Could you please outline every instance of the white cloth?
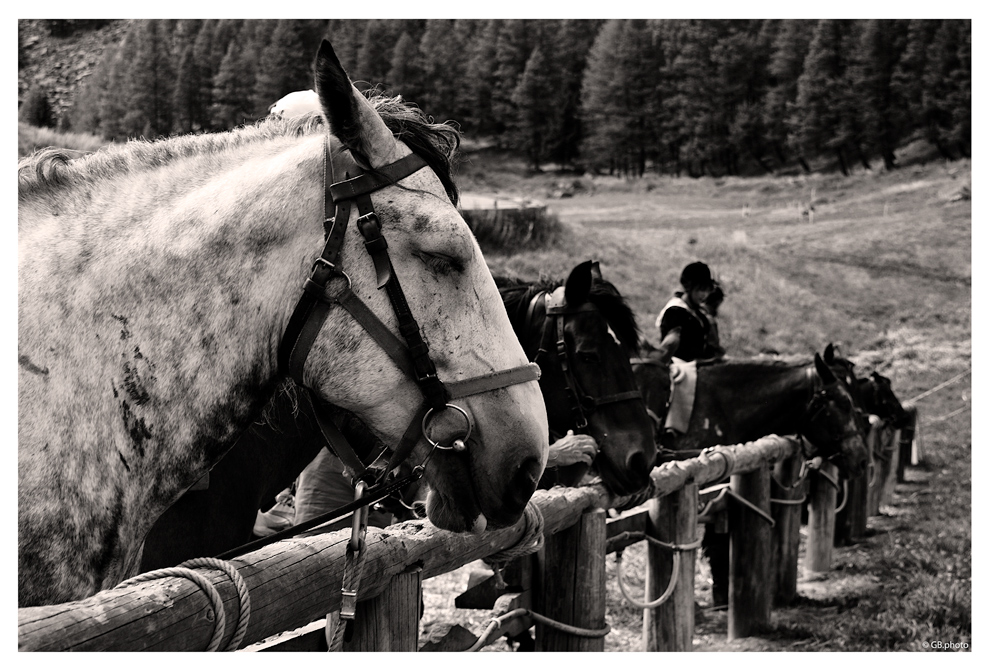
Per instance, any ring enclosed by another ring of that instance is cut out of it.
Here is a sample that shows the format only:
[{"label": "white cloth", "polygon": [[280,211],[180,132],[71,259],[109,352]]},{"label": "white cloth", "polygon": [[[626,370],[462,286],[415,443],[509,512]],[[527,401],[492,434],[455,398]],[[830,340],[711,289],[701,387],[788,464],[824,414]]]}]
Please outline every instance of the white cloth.
[{"label": "white cloth", "polygon": [[697,376],[697,366],[696,361],[686,361],[673,357],[670,366],[670,374],[672,383],[671,400],[665,424],[666,429],[671,429],[683,435],[687,432],[694,404]]}]

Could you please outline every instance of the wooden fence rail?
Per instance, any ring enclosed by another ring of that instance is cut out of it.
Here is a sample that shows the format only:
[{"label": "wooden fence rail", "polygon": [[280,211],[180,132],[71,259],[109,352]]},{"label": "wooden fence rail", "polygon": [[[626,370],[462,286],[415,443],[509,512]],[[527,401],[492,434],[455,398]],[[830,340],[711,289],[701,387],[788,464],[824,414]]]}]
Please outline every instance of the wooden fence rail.
[{"label": "wooden fence rail", "polygon": [[[81,601],[18,609],[18,649],[47,651],[78,650],[204,650],[212,635],[214,613],[206,596],[191,580],[172,576],[103,592]],[[348,531],[320,533],[316,531],[273,544],[231,560],[245,581],[251,597],[251,614],[242,647],[282,632],[297,629],[338,610]],[[515,545],[524,535],[524,523],[478,535],[453,533],[437,529],[425,521],[412,521],[381,529],[370,528],[367,535],[366,554],[360,600],[365,602],[384,592],[394,578],[414,570],[423,579],[442,574]],[[666,463],[651,472],[656,497],[663,497],[690,485],[704,485],[766,468],[797,453],[800,446],[792,439],[770,436],[748,444],[721,447],[692,459]],[[599,485],[576,488],[558,488],[536,492],[532,499],[543,515],[545,536],[552,535],[575,525],[586,511],[620,506],[630,500],[612,497]],[[233,583],[222,571],[202,570],[221,594],[227,623],[223,643],[233,636],[239,613],[238,597]]]}]

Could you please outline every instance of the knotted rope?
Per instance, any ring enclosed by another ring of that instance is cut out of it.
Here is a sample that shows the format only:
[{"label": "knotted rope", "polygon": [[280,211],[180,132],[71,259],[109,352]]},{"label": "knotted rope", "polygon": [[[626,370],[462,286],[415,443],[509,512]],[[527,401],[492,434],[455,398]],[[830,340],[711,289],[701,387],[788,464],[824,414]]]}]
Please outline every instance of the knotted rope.
[{"label": "knotted rope", "polygon": [[493,570],[497,589],[507,588],[500,570],[514,559],[539,551],[544,541],[544,519],[540,508],[535,504],[529,501],[524,510],[523,520],[525,524],[523,536],[515,544],[483,559]]},{"label": "knotted rope", "polygon": [[522,608],[510,611],[489,621],[488,626],[474,644],[463,652],[476,652],[489,643],[492,634],[504,623],[514,618],[525,616],[530,616],[534,621],[572,635],[590,638],[600,638],[606,636],[611,630],[609,624],[605,622],[604,627],[598,630],[583,628],[561,623],[536,612]]},{"label": "knotted rope", "polygon": [[117,589],[156,579],[171,577],[187,578],[197,585],[208,597],[215,615],[215,622],[213,635],[205,650],[209,652],[217,651],[225,633],[226,621],[225,609],[218,590],[205,576],[194,570],[198,567],[212,568],[223,572],[234,582],[239,598],[239,613],[235,631],[229,642],[221,650],[228,651],[236,650],[244,637],[249,620],[251,607],[249,591],[243,578],[232,563],[214,558],[205,557],[188,560],[175,567],[164,568],[140,574],[117,585]]}]

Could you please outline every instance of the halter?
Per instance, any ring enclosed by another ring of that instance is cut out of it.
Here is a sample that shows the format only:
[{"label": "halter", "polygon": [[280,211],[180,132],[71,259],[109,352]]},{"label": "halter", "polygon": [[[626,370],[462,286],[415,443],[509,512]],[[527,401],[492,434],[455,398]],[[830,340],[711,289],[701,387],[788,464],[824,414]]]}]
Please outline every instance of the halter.
[{"label": "halter", "polygon": [[[570,357],[564,334],[564,316],[583,312],[596,311],[596,306],[587,303],[571,309],[566,303],[564,288],[560,286],[551,294],[541,290],[529,303],[525,321],[525,333],[530,331],[532,318],[536,303],[543,300],[545,307],[545,320],[542,326],[542,340],[534,359],[537,364],[540,357],[548,352],[553,340],[561,369],[571,410],[576,420],[575,430],[584,430],[588,425],[587,417],[603,405],[639,399],[643,404],[643,396],[638,389],[608,395],[597,398],[582,392],[575,378],[570,361]],[[549,324],[554,322],[554,328]]]},{"label": "halter", "polygon": [[[337,305],[343,307],[366,331],[405,374],[414,380],[422,392],[424,400],[391,456],[383,473],[376,478],[367,467],[382,455],[383,449],[375,451],[366,465],[312,397],[315,416],[332,450],[351,471],[355,480],[382,481],[399,464],[405,460],[423,435],[431,446],[426,463],[435,449],[464,451],[474,423],[466,410],[448,401],[539,379],[540,372],[536,364],[528,364],[450,383],[442,383],[390,260],[380,220],[374,210],[371,194],[413,174],[427,165],[424,159],[414,153],[367,173],[354,163],[347,170],[343,181],[330,184],[332,167],[327,136],[324,147],[325,201],[325,245],[303,287],[303,293],[286,327],[278,352],[278,373],[290,376],[301,386],[306,359],[331,309]],[[397,319],[400,338],[394,334],[352,290],[350,278],[341,268],[340,257],[344,237],[354,203],[358,212],[356,223],[375,269],[378,289],[385,288]],[[427,431],[430,419],[449,408],[459,411],[466,419],[464,434],[448,445],[432,440]]]}]

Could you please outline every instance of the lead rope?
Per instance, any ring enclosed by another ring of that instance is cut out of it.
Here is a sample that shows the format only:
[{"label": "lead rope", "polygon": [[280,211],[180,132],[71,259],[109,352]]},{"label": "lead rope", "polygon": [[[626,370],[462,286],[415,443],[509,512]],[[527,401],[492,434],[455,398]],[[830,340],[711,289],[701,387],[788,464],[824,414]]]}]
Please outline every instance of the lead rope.
[{"label": "lead rope", "polygon": [[673,562],[669,581],[664,592],[656,599],[650,602],[640,601],[629,594],[623,581],[622,574],[622,561],[623,549],[616,551],[616,568],[618,584],[622,594],[627,602],[640,609],[653,609],[665,603],[674,592],[678,579],[681,552],[695,550],[701,546],[701,539],[685,544],[675,544],[663,542],[641,531],[626,531],[609,539],[607,543],[616,543],[631,539],[636,541],[643,539],[660,548],[672,552]]},{"label": "lead rope", "polygon": [[[175,567],[164,568],[140,574],[123,582],[114,587],[121,588],[156,579],[171,577],[187,578],[197,585],[209,599],[215,616],[213,636],[204,651],[208,652],[236,650],[244,637],[249,620],[251,608],[249,591],[243,578],[232,563],[208,557],[202,557],[188,560]],[[205,576],[194,570],[197,566],[219,570],[228,575],[235,585],[239,598],[239,611],[236,629],[229,642],[221,650],[219,646],[225,633],[226,620],[224,605],[217,589]]]}]

